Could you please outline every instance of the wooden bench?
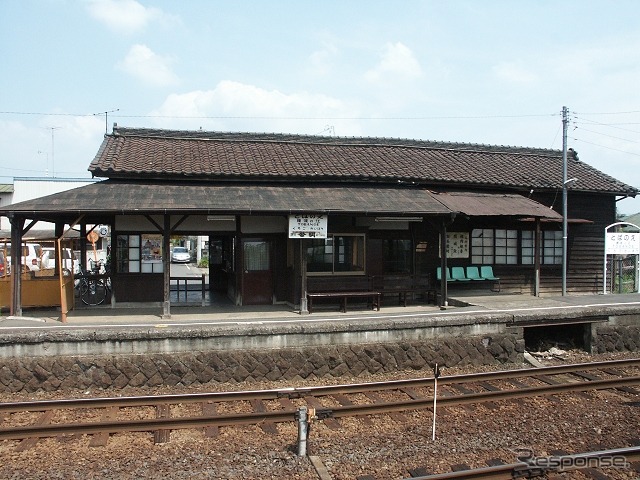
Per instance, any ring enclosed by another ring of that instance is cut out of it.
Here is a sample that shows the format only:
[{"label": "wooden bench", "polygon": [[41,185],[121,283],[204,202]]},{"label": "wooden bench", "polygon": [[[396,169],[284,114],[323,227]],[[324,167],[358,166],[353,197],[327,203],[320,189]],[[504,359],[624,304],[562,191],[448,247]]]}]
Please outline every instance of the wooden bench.
[{"label": "wooden bench", "polygon": [[407,299],[409,295],[418,294],[422,295],[426,299],[428,303],[436,303],[436,291],[432,283],[429,275],[396,274],[398,275],[382,275],[373,277],[373,288],[380,291],[383,295],[397,295],[399,304],[407,307]]},{"label": "wooden bench", "polygon": [[366,276],[342,276],[320,277],[311,276],[307,278],[307,292],[308,312],[311,314],[313,310],[313,301],[321,299],[340,299],[340,311],[347,312],[347,302],[348,298],[363,298],[367,300],[367,304],[375,308],[379,311],[381,302],[381,292],[373,289],[371,278]]}]

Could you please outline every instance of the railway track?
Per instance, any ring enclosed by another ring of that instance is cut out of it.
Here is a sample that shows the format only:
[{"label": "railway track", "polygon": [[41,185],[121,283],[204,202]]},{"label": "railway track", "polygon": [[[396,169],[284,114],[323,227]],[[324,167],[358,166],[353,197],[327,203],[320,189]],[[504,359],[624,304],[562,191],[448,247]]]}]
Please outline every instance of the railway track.
[{"label": "railway track", "polygon": [[[404,480],[507,480],[523,478],[533,478],[551,474],[579,470],[584,471],[586,475],[593,478],[608,479],[607,475],[597,471],[603,468],[620,468],[627,469],[632,468],[636,471],[640,471],[640,446],[631,447],[581,453],[577,454],[561,454],[543,457],[530,457],[523,461],[515,463],[502,463],[496,459],[487,463],[492,464],[486,467],[471,469],[457,465],[458,470],[440,474],[413,476]],[[358,480],[364,480],[363,476]]]},{"label": "railway track", "polygon": [[[276,433],[278,423],[297,421],[300,408],[309,408],[314,420],[323,421],[330,428],[339,428],[339,418],[396,413],[411,410],[433,409],[434,377],[384,382],[312,387],[152,396],[89,398],[0,403],[0,440],[20,440],[19,448],[27,448],[39,439],[53,436],[91,434],[91,445],[105,445],[110,434],[121,432],[153,432],[156,443],[168,442],[172,429],[204,429],[206,435],[215,436],[219,427],[243,425],[259,425],[265,432]],[[615,389],[622,398],[632,401],[640,394],[640,359],[611,361],[438,377],[438,407],[449,407],[476,404],[491,405],[495,402],[594,390]]]}]

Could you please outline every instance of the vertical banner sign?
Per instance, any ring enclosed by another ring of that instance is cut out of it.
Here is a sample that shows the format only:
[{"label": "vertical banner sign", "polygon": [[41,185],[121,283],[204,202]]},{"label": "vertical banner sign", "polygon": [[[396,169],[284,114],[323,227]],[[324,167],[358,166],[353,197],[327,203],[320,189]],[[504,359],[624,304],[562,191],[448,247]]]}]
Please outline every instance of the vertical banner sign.
[{"label": "vertical banner sign", "polygon": [[298,214],[294,215],[289,215],[289,238],[316,238],[323,239],[327,238],[327,215],[317,214]]}]

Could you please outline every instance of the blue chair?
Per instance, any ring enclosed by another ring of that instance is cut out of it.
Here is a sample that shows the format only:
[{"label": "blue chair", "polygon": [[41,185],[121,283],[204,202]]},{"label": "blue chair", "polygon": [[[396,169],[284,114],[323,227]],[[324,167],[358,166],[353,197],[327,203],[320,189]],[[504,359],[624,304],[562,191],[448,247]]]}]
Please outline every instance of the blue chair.
[{"label": "blue chair", "polygon": [[[437,271],[436,276],[438,281],[441,281],[442,277],[442,272],[441,267],[437,267]],[[447,282],[451,282],[456,280],[450,276],[449,268],[447,266],[446,272]]]},{"label": "blue chair", "polygon": [[493,270],[491,266],[480,266],[480,276],[485,280],[493,281],[494,283],[493,291],[499,292],[501,291],[500,278],[494,275]]},{"label": "blue chair", "polygon": [[471,279],[466,277],[464,267],[452,267],[451,270],[451,276],[453,280],[458,281],[470,281]]},{"label": "blue chair", "polygon": [[482,281],[486,279],[482,278],[479,272],[479,268],[476,266],[468,266],[466,270],[466,277],[471,280],[478,281]]},{"label": "blue chair", "polygon": [[495,276],[494,274],[491,266],[481,266],[480,271],[480,276],[483,278],[481,279],[497,281],[501,279],[500,278]]}]

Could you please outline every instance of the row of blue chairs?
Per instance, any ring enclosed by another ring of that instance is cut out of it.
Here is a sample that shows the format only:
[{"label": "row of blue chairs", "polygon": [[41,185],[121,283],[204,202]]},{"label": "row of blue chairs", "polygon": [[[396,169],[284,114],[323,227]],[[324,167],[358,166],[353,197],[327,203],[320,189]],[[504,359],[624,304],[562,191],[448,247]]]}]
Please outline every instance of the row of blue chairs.
[{"label": "row of blue chairs", "polygon": [[[447,267],[446,272],[446,277],[448,282],[461,282],[484,281],[491,281],[499,283],[500,278],[495,276],[493,272],[492,266],[472,266],[462,267]],[[441,267],[437,267],[437,279],[439,282],[442,278],[442,272]]]}]

